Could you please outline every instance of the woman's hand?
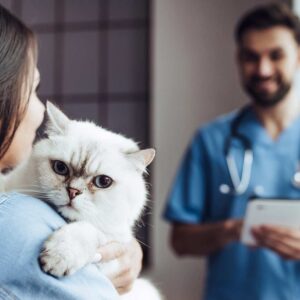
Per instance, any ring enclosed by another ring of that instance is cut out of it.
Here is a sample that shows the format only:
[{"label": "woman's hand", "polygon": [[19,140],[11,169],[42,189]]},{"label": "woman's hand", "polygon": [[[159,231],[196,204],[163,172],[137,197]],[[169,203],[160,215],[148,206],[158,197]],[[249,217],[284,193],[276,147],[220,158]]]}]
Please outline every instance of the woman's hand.
[{"label": "woman's hand", "polygon": [[279,254],[281,256],[286,259],[300,259],[300,229],[294,229],[286,227],[281,226],[269,225],[262,225],[253,227],[251,231],[257,242],[257,246],[264,247],[268,248]]},{"label": "woman's hand", "polygon": [[101,256],[101,262],[107,262],[111,260],[117,259],[119,261],[120,267],[117,273],[111,274],[109,277],[119,294],[123,294],[129,291],[132,287],[134,281],[138,276],[141,270],[142,266],[142,259],[143,255],[141,247],[139,243],[134,238],[132,241],[126,244],[115,242],[108,243],[108,244],[99,248],[99,252]]}]

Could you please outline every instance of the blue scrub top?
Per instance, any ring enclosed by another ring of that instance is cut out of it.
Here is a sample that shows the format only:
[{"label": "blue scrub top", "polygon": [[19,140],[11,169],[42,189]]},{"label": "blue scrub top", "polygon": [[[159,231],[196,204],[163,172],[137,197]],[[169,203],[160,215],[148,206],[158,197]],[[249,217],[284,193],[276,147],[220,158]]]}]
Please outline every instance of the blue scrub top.
[{"label": "blue scrub top", "polygon": [[72,275],[60,278],[56,278],[45,273],[41,269],[38,262],[39,253],[45,240],[57,229],[66,223],[51,207],[40,200],[27,196],[15,193],[8,194],[0,194],[0,299],[45,300],[112,300],[120,298],[110,281],[99,271],[95,265],[89,265]]},{"label": "blue scrub top", "polygon": [[[198,130],[186,152],[168,199],[164,217],[171,222],[177,222],[193,224],[218,221],[234,218],[243,218],[249,198],[255,195],[262,198],[281,197],[285,198],[300,199],[300,190],[292,185],[292,179],[295,172],[300,155],[300,118],[296,119],[275,141],[270,137],[249,106],[238,127],[238,132],[245,136],[251,141],[254,158],[250,183],[245,194],[236,196],[220,193],[219,189],[220,185],[225,183],[232,187],[224,152],[225,141],[229,138],[231,122],[235,119],[237,112],[221,117]],[[264,249],[253,250],[238,242],[231,243],[208,257],[208,270],[204,300],[300,300],[300,265],[298,261],[287,261],[272,251]],[[234,156],[240,175],[243,164],[244,148],[239,140],[234,139],[231,143],[230,151]]]}]

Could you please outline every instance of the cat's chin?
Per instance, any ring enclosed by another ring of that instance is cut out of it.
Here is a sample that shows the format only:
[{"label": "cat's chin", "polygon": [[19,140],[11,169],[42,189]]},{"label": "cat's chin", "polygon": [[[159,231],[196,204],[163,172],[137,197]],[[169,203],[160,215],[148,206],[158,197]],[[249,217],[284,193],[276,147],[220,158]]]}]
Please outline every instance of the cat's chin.
[{"label": "cat's chin", "polygon": [[64,218],[69,220],[70,221],[74,221],[78,220],[78,217],[79,213],[77,209],[72,206],[68,205],[63,205],[65,206],[61,206],[57,209],[58,211]]}]

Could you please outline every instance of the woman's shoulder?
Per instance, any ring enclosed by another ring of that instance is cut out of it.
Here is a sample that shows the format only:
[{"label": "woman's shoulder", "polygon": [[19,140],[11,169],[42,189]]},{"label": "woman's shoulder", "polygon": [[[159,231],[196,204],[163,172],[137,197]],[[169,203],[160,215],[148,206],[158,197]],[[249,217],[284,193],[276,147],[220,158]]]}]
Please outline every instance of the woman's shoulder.
[{"label": "woman's shoulder", "polygon": [[40,250],[46,238],[57,228],[65,223],[52,208],[38,199],[18,193],[8,193],[6,194],[0,194],[0,238],[1,242],[0,253],[0,266],[1,270],[5,270],[4,274],[0,274],[0,282],[5,282],[5,278],[15,278],[17,274],[22,273],[22,266],[30,266],[37,271],[39,267],[37,261]]},{"label": "woman's shoulder", "polygon": [[98,270],[94,265],[90,265],[73,275],[58,279],[43,272],[39,265],[38,258],[44,242],[54,230],[65,224],[65,222],[53,209],[41,200],[21,194],[15,193],[0,194],[0,239],[1,243],[0,252],[0,283],[8,290],[16,295],[19,299],[64,299],[68,300],[81,299],[117,299],[116,293],[111,284]]},{"label": "woman's shoulder", "polygon": [[8,192],[4,193],[0,193],[0,208],[2,204],[12,206],[21,207],[25,205],[26,207],[31,206],[36,206],[41,208],[44,207],[44,208],[48,206],[45,202],[41,200],[28,195],[15,192]]},{"label": "woman's shoulder", "polygon": [[27,227],[34,228],[38,226],[41,230],[52,231],[61,226],[65,223],[61,216],[45,202],[39,199],[26,195],[18,193],[12,192],[14,193],[0,193],[0,225],[1,227],[9,224],[11,227],[18,231],[21,230],[24,232]]}]

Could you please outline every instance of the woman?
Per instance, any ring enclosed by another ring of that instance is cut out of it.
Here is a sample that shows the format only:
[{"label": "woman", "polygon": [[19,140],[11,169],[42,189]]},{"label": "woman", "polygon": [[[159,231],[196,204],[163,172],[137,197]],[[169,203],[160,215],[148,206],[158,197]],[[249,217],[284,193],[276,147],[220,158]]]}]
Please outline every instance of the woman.
[{"label": "woman", "polygon": [[[132,283],[140,271],[142,254],[140,246],[135,240],[126,246],[118,243],[111,243],[99,249],[98,260],[106,261],[117,258],[121,266],[118,274],[114,274],[110,282],[92,265],[87,267],[73,275],[59,280],[42,272],[38,263],[38,256],[44,240],[56,229],[64,224],[64,220],[42,201],[19,194],[0,194],[0,299],[115,299],[117,294],[112,285],[122,294],[129,290]],[[0,5],[0,148],[0,171],[4,172],[14,167],[27,158],[31,151],[36,131],[43,119],[44,107],[36,93],[40,78],[36,67],[37,59],[37,50],[35,36],[25,25]]]}]

